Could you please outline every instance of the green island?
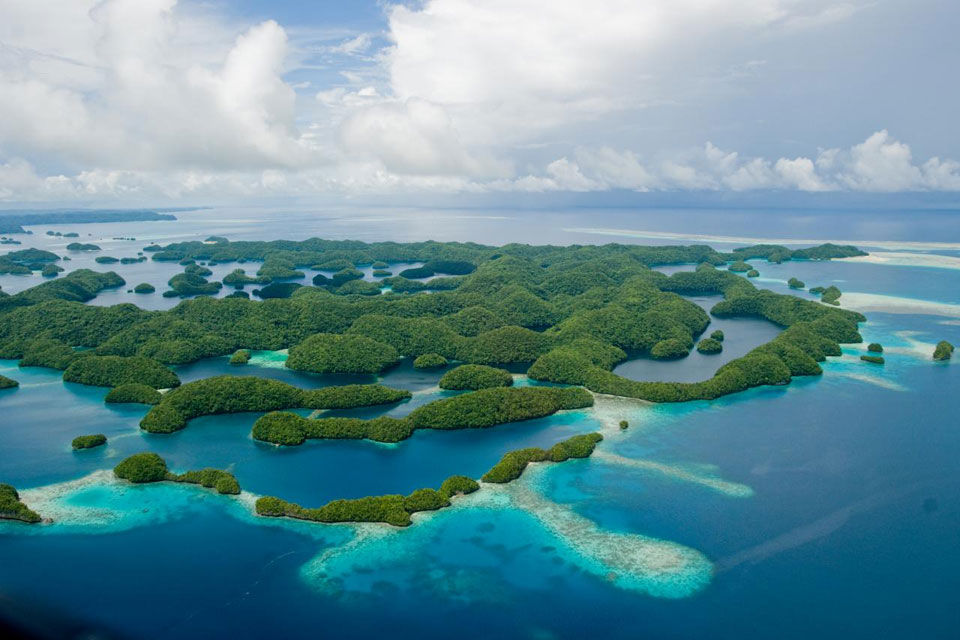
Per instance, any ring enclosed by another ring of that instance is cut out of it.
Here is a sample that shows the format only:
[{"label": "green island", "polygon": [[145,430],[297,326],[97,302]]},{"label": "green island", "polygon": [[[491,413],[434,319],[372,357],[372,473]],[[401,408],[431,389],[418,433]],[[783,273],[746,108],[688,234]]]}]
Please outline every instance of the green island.
[{"label": "green island", "polygon": [[500,387],[480,390],[474,392],[437,400],[417,408],[404,418],[384,417],[369,419],[337,417],[313,419],[282,411],[265,414],[255,422],[251,434],[255,440],[286,446],[297,446],[309,439],[367,439],[380,442],[393,443],[409,438],[416,429],[452,430],[471,428],[488,428],[498,425],[549,416],[559,411],[585,408],[593,405],[593,395],[581,388],[533,387],[509,388]]},{"label": "green island", "polygon": [[440,388],[447,390],[476,390],[488,388],[512,386],[514,381],[511,373],[503,369],[482,365],[467,364],[458,366],[446,373],[439,381]]},{"label": "green island", "polygon": [[142,384],[158,390],[180,386],[180,380],[174,372],[156,360],[142,356],[131,356],[127,357],[110,355],[103,356],[82,354],[71,362],[64,372],[63,377],[64,381],[94,386],[115,387],[126,384]]},{"label": "green island", "polygon": [[134,287],[134,292],[138,294],[148,294],[153,293],[157,290],[155,288],[152,284],[146,283],[140,283]]},{"label": "green island", "polygon": [[178,474],[170,472],[164,459],[151,451],[132,455],[120,462],[113,470],[116,477],[138,484],[166,481],[201,485],[205,487],[215,489],[218,494],[238,495],[242,490],[235,477],[231,474],[225,471],[210,468]]},{"label": "green island", "polygon": [[245,349],[238,349],[230,358],[229,363],[232,365],[242,365],[246,364],[250,361],[251,355],[250,351]]},{"label": "green island", "polygon": [[378,373],[397,363],[399,359],[399,352],[392,346],[361,335],[317,333],[291,348],[285,366],[294,370],[318,373]]},{"label": "green island", "polygon": [[69,251],[97,251],[101,250],[101,247],[95,244],[87,243],[72,242],[67,245],[66,248]]},{"label": "green island", "polygon": [[105,397],[104,401],[111,404],[122,403],[134,403],[151,405],[155,405],[160,403],[162,399],[162,394],[154,388],[145,384],[137,383],[129,383],[117,386],[109,391]]},{"label": "green island", "polygon": [[748,278],[755,278],[760,276],[760,275],[759,271],[755,269],[751,269],[751,270],[746,273],[748,274],[746,274]]},{"label": "green island", "polygon": [[[79,210],[75,211],[34,211],[26,213],[0,213],[0,233],[27,233],[22,226],[126,222],[143,221],[165,221],[176,220],[175,216],[155,211],[140,210],[107,211],[91,210]],[[64,237],[76,237],[77,234],[64,234]],[[170,212],[176,209],[165,209]]]},{"label": "green island", "polygon": [[254,505],[257,515],[272,517],[283,517],[327,523],[358,522],[378,522],[403,527],[412,525],[411,514],[424,511],[433,511],[450,506],[450,499],[455,496],[468,494],[479,490],[479,484],[474,480],[465,476],[451,476],[442,483],[440,489],[424,488],[416,490],[407,496],[399,495],[372,496],[363,498],[334,500],[319,508],[308,508],[274,497],[265,496],[258,499]]},{"label": "green island", "polygon": [[883,346],[879,343],[870,343],[867,348],[869,352],[874,353],[883,353]]},{"label": "green island", "polygon": [[871,355],[861,355],[860,360],[870,363],[875,364],[879,364],[881,365],[885,363],[885,359],[881,356]]},{"label": "green island", "polygon": [[718,342],[723,342],[725,337],[723,330],[714,330],[709,337],[714,340]]},{"label": "green island", "polygon": [[428,353],[415,358],[413,362],[413,366],[418,369],[434,369],[444,367],[448,365],[448,361],[443,355],[432,353]]},{"label": "green island", "polygon": [[91,435],[84,435],[75,437],[72,441],[72,449],[77,450],[93,448],[101,446],[106,444],[107,440],[106,436],[102,434],[95,434]]},{"label": "green island", "polygon": [[20,499],[19,493],[13,486],[4,483],[0,483],[0,519],[14,520],[32,524],[41,522],[42,518],[23,503]]},{"label": "green island", "polygon": [[795,277],[791,277],[788,281],[788,287],[792,289],[804,289],[806,285],[803,281],[800,280]]},{"label": "green island", "polygon": [[[409,359],[431,353],[470,364],[528,366],[528,375],[536,380],[585,386],[592,391],[664,402],[710,399],[763,384],[785,384],[795,375],[820,375],[819,361],[838,352],[840,343],[861,341],[856,325],[865,319],[859,314],[756,288],[749,280],[715,267],[750,257],[782,257],[765,247],[722,253],[705,246],[656,246],[618,245],[561,247],[518,245],[491,247],[469,243],[369,243],[312,239],[303,241],[187,243],[145,247],[156,261],[262,262],[265,267],[298,269],[338,261],[359,264],[408,262],[446,269],[470,273],[454,277],[453,288],[425,294],[391,292],[376,296],[336,294],[336,290],[356,278],[356,268],[341,267],[348,279],[315,287],[301,286],[290,297],[260,301],[234,297],[219,299],[203,296],[185,300],[169,311],[146,311],[129,304],[104,307],[82,304],[104,289],[125,284],[117,274],[79,270],[0,300],[0,313],[9,314],[0,327],[0,356],[23,359],[41,342],[50,354],[68,361],[83,355],[145,356],[164,364],[183,364],[209,357],[230,355],[239,349],[292,350],[318,334],[360,337],[379,343],[376,356],[362,349],[356,374],[385,361],[383,344]],[[613,366],[631,356],[673,358],[687,355],[710,322],[709,315],[682,295],[722,295],[711,311],[717,317],[759,317],[785,328],[776,339],[721,367],[712,379],[698,383],[635,382],[612,373]],[[824,247],[790,259],[825,259],[850,255],[850,248]],[[698,263],[697,270],[664,275],[651,266]],[[321,354],[318,367],[351,368],[351,361],[340,358],[331,366]],[[303,347],[304,359],[310,367],[313,350]]]},{"label": "green island", "polygon": [[950,342],[943,340],[936,345],[933,355],[933,359],[936,361],[946,361],[952,358],[954,347]]},{"label": "green island", "polygon": [[19,386],[19,382],[18,381],[2,375],[0,375],[0,390],[15,388]]},{"label": "green island", "polygon": [[705,338],[698,343],[696,348],[699,353],[708,355],[721,353],[723,349],[722,342],[711,338]]},{"label": "green island", "polygon": [[346,409],[394,403],[409,399],[410,392],[376,384],[335,386],[309,390],[299,388],[280,381],[258,377],[219,376],[190,382],[163,394],[161,402],[153,407],[140,422],[141,429],[153,433],[170,433],[185,428],[189,420],[207,415],[248,412],[263,412],[299,408],[316,410],[327,409]]},{"label": "green island", "polygon": [[[311,509],[274,497],[266,496],[259,498],[255,504],[257,515],[272,517],[283,517],[329,523],[350,522],[376,522],[405,527],[412,524],[411,515],[418,512],[433,511],[450,506],[453,496],[472,493],[480,489],[480,484],[465,476],[451,476],[444,481],[439,489],[425,488],[416,490],[406,496],[398,494],[332,501],[321,507]],[[599,432],[571,437],[554,445],[550,449],[530,448],[509,452],[481,478],[483,482],[494,484],[508,483],[520,477],[529,463],[536,462],[562,462],[572,459],[589,457],[593,452],[597,443],[603,439]]]}]

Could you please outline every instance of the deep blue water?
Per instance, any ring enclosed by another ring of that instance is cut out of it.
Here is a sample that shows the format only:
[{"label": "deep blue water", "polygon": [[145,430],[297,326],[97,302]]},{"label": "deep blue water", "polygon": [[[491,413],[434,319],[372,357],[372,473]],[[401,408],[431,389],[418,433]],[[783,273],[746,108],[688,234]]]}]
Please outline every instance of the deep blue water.
[{"label": "deep blue water", "polygon": [[[655,465],[626,466],[601,456],[549,468],[543,474],[543,495],[608,531],[672,541],[703,553],[714,566],[709,586],[687,598],[657,598],[611,584],[523,510],[454,508],[371,546],[349,550],[350,528],[256,519],[244,504],[191,487],[86,488],[65,501],[119,517],[100,525],[64,521],[39,528],[0,522],[0,594],[87,619],[135,637],[325,637],[608,638],[953,638],[960,623],[960,423],[956,404],[960,366],[932,363],[928,350],[940,338],[960,344],[960,321],[949,308],[940,315],[871,311],[861,333],[887,347],[885,367],[860,363],[856,347],[825,365],[825,376],[701,403],[623,408],[631,429],[611,432],[597,452]],[[484,430],[421,433],[393,447],[366,442],[314,442],[284,450],[251,441],[249,431],[258,414],[202,417],[175,435],[145,435],[136,427],[144,408],[104,406],[105,390],[62,383],[57,372],[0,361],[0,373],[19,379],[21,389],[0,392],[0,480],[26,490],[82,478],[137,451],[156,450],[177,470],[207,466],[229,468],[248,492],[278,495],[313,507],[333,498],[397,492],[435,485],[454,472],[478,477],[506,451],[602,428],[601,415],[589,410]],[[263,211],[181,213],[182,222],[62,226],[56,230],[139,238],[131,252],[153,240],[321,235],[365,239],[473,239],[483,242],[652,242],[644,239],[565,233],[563,227],[596,227],[798,238],[960,241],[956,222],[946,214],[843,216],[787,212],[774,215],[695,211],[672,215],[614,212],[507,213],[505,220],[430,215],[421,220],[402,210],[373,222],[332,215],[314,223],[297,211],[284,219],[283,234],[272,233]],[[866,293],[952,304],[960,304],[960,270],[837,263],[757,263],[760,286],[786,292],[786,279],[796,275],[810,286],[836,284],[847,294]],[[724,353],[665,363],[633,358],[617,371],[638,379],[703,380],[722,363],[777,334],[777,328],[756,320],[713,320],[726,334]],[[231,367],[221,357],[177,369],[184,381],[225,373],[268,375],[306,388],[357,380],[297,374],[278,367]],[[418,372],[404,362],[380,381],[417,392],[411,403],[356,412],[402,414],[442,393],[434,388],[439,372]],[[109,265],[131,281],[166,281],[153,264]],[[76,453],[69,449],[73,435],[101,431],[111,439],[106,448]],[[322,579],[312,572],[319,554],[342,549],[346,555],[319,563],[340,570]],[[21,240],[47,247],[46,226]],[[11,279],[35,284],[40,278],[2,276],[0,283],[9,292]],[[93,301],[99,304],[128,299],[120,292]],[[732,495],[730,487],[749,487],[748,495]],[[714,299],[695,299],[708,310]]]}]

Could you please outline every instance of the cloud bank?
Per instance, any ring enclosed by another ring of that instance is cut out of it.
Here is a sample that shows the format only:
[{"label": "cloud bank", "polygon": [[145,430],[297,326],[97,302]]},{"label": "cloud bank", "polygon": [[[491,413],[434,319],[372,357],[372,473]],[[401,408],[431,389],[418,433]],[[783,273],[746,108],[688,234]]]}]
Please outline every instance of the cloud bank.
[{"label": "cloud bank", "polygon": [[[299,26],[291,29],[272,20],[249,24],[204,5],[165,0],[0,0],[0,201],[129,200],[406,192],[557,192],[691,190],[730,191],[764,190],[896,192],[960,190],[960,162],[939,157],[916,159],[909,145],[879,126],[830,146],[831,139],[806,141],[807,152],[756,153],[755,132],[765,125],[732,120],[748,150],[726,149],[740,137],[703,123],[717,104],[761,95],[771,75],[803,62],[776,60],[778,50],[837,37],[838,29],[851,29],[875,4],[813,0],[429,0],[413,5],[386,5],[381,33],[348,33],[308,52]],[[309,76],[319,66],[332,66],[338,73]],[[325,65],[308,62],[319,50]]]}]

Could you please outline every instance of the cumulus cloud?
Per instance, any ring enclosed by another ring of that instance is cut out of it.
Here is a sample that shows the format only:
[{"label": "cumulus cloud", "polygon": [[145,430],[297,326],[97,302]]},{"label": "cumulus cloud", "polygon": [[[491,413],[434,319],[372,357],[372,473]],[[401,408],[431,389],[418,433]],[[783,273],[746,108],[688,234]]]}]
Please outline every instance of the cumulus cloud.
[{"label": "cumulus cloud", "polygon": [[[720,98],[794,69],[775,60],[785,45],[855,20],[869,0],[596,0],[445,0],[384,4],[384,31],[352,32],[332,29],[304,46],[304,25],[290,31],[271,19],[255,24],[231,19],[222,5],[155,0],[0,0],[0,200],[135,199],[371,192],[747,190],[856,191],[960,190],[960,163],[948,158],[915,159],[912,148],[883,129],[863,140],[805,140],[801,152],[784,153],[775,137],[765,149],[749,145],[756,122],[729,121],[712,127],[704,119]],[[743,144],[737,135],[707,135],[715,131],[743,131]]]}]

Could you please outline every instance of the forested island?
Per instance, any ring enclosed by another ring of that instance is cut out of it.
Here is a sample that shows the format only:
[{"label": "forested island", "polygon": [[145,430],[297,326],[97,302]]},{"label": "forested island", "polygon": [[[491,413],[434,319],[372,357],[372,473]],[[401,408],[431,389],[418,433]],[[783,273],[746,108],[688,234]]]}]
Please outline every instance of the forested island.
[{"label": "forested island", "polygon": [[187,211],[195,209],[163,209],[161,210],[115,210],[37,211],[33,212],[21,211],[6,211],[0,212],[0,233],[8,234],[17,233],[25,233],[23,226],[69,224],[104,223],[154,221],[169,221],[176,220],[175,216],[160,211]]},{"label": "forested island", "polygon": [[[279,446],[298,446],[309,440],[362,439],[395,444],[422,430],[483,429],[593,406],[594,392],[660,402],[709,400],[757,386],[787,384],[795,376],[821,375],[820,361],[841,354],[840,344],[860,342],[861,314],[796,296],[759,289],[746,277],[745,260],[826,259],[860,254],[855,248],[828,246],[799,251],[763,246],[722,253],[705,246],[485,246],[472,243],[369,243],[313,239],[304,241],[236,242],[219,239],[143,247],[153,261],[179,263],[184,270],[170,279],[168,295],[187,298],[168,311],[147,311],[128,303],[106,307],[84,304],[105,290],[127,285],[118,273],[76,270],[0,300],[0,357],[63,371],[63,381],[109,388],[105,402],[148,405],[139,427],[152,434],[174,434],[199,416],[243,412],[264,413],[252,424],[252,440]],[[220,356],[241,367],[255,350],[288,350],[285,367],[310,374],[382,374],[407,358],[419,370],[447,368],[438,385],[450,395],[419,406],[401,417],[305,417],[289,410],[338,410],[400,403],[411,399],[411,392],[374,383],[304,389],[268,377],[224,375],[183,383],[170,367]],[[711,315],[683,296],[717,295],[711,316],[764,318],[784,329],[775,339],[719,367],[711,379],[695,383],[637,382],[613,373],[614,366],[631,357],[684,358],[694,349],[710,355],[723,350],[723,331],[707,334]],[[355,520],[407,525],[413,512],[446,507],[451,496],[477,489],[476,481],[456,475],[437,489],[335,502],[313,510],[268,496],[257,502],[257,513],[331,522]],[[213,469],[175,474],[157,454],[143,453],[124,460],[115,469],[116,476],[136,483],[165,481],[198,483],[228,494],[241,491],[233,475]],[[507,482],[520,476],[528,463],[589,456],[601,436],[594,434],[572,438],[549,449],[534,448],[511,452],[483,477],[485,483]],[[61,260],[55,253],[27,249],[0,256],[0,267],[31,273]],[[209,280],[213,263],[259,264],[254,276],[237,267],[221,282]],[[365,280],[360,267],[388,271],[397,263],[420,264],[377,282]],[[652,267],[684,263],[698,266],[667,276]],[[515,387],[513,372],[525,372],[531,380],[549,384]],[[318,270],[311,287],[282,281]],[[226,298],[209,297],[226,284],[238,290]],[[80,448],[101,443],[97,435],[77,438]],[[822,290],[824,302],[836,302],[840,291]],[[261,285],[252,300],[242,286]]]}]

